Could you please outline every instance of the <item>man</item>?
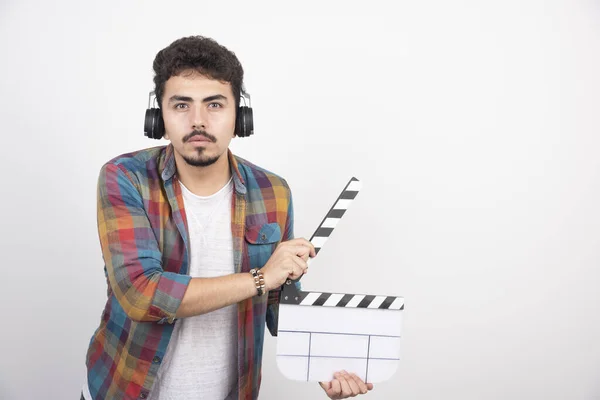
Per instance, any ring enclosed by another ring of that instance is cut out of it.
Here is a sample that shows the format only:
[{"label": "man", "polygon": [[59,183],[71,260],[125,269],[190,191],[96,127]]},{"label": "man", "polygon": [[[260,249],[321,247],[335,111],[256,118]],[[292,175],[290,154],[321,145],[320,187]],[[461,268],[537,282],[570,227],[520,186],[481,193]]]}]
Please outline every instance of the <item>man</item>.
[{"label": "man", "polygon": [[[244,136],[239,106],[243,85],[243,69],[235,55],[211,39],[197,36],[179,39],[158,53],[154,61],[155,92],[162,120],[155,126],[170,144],[118,156],[101,167],[98,184],[98,227],[108,287],[108,296],[99,327],[91,339],[86,358],[88,372],[82,399],[227,400],[257,399],[261,380],[262,348],[266,323],[272,335],[277,334],[279,288],[288,279],[296,279],[307,272],[307,259],[316,255],[313,245],[304,238],[293,239],[293,210],[291,192],[284,179],[232,154],[228,147],[234,136]],[[364,393],[373,387],[342,371],[330,382],[320,384],[329,397],[337,399]]]}]

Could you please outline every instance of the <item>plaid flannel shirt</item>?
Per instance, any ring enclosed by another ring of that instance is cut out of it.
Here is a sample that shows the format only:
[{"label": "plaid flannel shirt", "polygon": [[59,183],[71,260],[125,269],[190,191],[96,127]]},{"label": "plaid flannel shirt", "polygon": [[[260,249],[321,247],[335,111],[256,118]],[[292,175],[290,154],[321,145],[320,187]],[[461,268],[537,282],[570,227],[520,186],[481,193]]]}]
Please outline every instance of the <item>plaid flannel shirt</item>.
[{"label": "plaid flannel shirt", "polygon": [[[173,146],[169,144],[122,155],[106,163],[101,169],[98,181],[98,228],[108,289],[106,305],[101,315],[100,325],[91,338],[86,357],[88,386],[93,399],[127,400],[147,398],[163,358],[176,321],[175,316],[191,278],[188,274],[189,262],[189,238],[183,199],[177,177]],[[293,209],[290,189],[284,179],[228,152],[228,156],[234,184],[232,207],[232,228],[235,271],[239,273],[262,267],[280,242],[293,238]],[[277,336],[278,304],[279,291],[270,291],[268,296],[254,297],[238,303],[238,386],[239,400],[253,400],[257,398],[261,381],[261,366],[265,323],[273,336]]]}]

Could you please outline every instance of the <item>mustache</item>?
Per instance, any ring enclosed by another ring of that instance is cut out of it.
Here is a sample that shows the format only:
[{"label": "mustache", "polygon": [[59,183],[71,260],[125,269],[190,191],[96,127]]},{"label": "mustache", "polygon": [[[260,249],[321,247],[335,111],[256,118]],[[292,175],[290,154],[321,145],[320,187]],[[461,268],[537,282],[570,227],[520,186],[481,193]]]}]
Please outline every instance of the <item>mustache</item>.
[{"label": "mustache", "polygon": [[211,141],[211,142],[215,142],[217,141],[216,137],[212,135],[205,131],[195,130],[183,137],[183,142],[187,142],[191,139],[196,136],[201,136]]}]

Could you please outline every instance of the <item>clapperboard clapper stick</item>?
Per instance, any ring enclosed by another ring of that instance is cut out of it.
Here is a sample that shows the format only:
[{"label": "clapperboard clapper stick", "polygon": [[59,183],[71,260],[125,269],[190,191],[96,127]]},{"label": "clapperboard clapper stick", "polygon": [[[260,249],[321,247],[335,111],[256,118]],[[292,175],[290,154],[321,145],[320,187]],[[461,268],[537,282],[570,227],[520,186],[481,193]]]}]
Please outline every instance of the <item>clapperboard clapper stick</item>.
[{"label": "clapperboard clapper stick", "polygon": [[[281,290],[280,299],[277,345],[277,364],[283,375],[291,380],[310,381],[331,381],[335,372],[343,370],[354,373],[366,382],[374,383],[388,380],[397,369],[400,355],[400,339],[404,298],[395,296],[329,293],[314,292],[298,290],[296,281],[288,280]],[[356,197],[361,188],[361,182],[353,177],[348,183],[315,232],[310,240],[318,253],[329,238],[340,220]]]}]

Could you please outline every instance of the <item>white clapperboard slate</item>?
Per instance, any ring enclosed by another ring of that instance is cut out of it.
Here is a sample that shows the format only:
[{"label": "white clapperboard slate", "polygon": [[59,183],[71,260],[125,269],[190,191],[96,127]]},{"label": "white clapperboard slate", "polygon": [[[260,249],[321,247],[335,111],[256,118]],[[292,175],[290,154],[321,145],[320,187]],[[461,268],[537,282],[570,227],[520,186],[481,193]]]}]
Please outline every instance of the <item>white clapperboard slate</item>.
[{"label": "white clapperboard slate", "polygon": [[[278,328],[277,349],[277,364],[283,375],[291,380],[310,381],[331,381],[334,373],[343,370],[354,373],[366,382],[374,383],[388,380],[395,372],[399,363],[400,349],[400,341],[404,301],[403,297],[354,294],[326,293],[297,290],[296,281],[287,280],[281,291]],[[362,183],[353,177],[346,186],[310,240],[318,253],[360,190]]]}]

